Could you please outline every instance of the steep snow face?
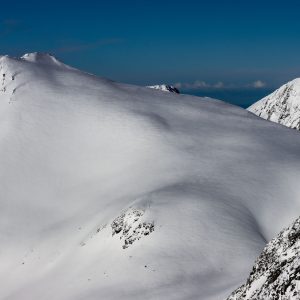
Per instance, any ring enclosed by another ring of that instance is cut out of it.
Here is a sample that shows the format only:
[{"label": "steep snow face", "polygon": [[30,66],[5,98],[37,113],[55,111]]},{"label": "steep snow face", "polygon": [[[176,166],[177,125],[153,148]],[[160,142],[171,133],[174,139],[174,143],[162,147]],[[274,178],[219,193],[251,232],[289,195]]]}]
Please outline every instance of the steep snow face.
[{"label": "steep snow face", "polygon": [[150,88],[163,91],[168,92],[179,94],[180,93],[178,89],[175,87],[171,85],[167,85],[163,84],[164,85],[158,85],[148,86],[146,87]]},{"label": "steep snow face", "polygon": [[298,218],[292,225],[280,232],[278,236],[271,241],[265,248],[257,260],[246,283],[236,290],[227,300],[263,300],[267,299],[272,300],[280,299],[285,300],[296,299],[300,299],[300,218]]},{"label": "steep snow face", "polygon": [[116,83],[69,68],[61,68],[56,65],[2,57],[0,61],[0,193],[0,265],[1,299],[22,300],[137,299],[193,299],[210,300],[223,299],[243,281],[255,259],[268,241],[297,215],[300,209],[299,172],[300,137],[298,133],[261,119],[242,109],[217,100],[159,92],[152,89]]},{"label": "steep snow face", "polygon": [[259,116],[263,118],[286,126],[295,129],[300,130],[300,78],[298,78],[284,85],[274,92],[268,96],[250,106],[248,110]]}]

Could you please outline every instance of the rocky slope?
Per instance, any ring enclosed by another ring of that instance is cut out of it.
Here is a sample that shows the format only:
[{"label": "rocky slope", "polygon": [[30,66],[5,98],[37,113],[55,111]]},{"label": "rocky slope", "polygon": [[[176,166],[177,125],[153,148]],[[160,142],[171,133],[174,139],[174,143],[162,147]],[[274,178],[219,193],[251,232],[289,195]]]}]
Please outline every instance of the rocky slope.
[{"label": "rocky slope", "polygon": [[274,92],[268,96],[255,103],[248,108],[249,111],[267,120],[281,124],[294,129],[300,130],[300,78],[298,78],[282,86]]},{"label": "rocky slope", "polygon": [[285,300],[300,299],[300,218],[298,218],[292,225],[280,232],[278,236],[271,241],[265,248],[262,253],[256,261],[254,266],[245,284],[236,290],[227,300]]}]

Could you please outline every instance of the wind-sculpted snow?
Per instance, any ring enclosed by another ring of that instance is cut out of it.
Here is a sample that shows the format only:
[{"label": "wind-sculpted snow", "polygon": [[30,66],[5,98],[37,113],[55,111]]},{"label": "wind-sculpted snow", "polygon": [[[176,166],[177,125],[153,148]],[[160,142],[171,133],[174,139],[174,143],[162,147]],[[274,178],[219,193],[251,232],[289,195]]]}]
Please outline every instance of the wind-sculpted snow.
[{"label": "wind-sculpted snow", "polygon": [[300,138],[299,133],[259,118],[247,111],[217,100],[160,92],[152,89],[122,84],[88,74],[64,65],[52,57],[38,54],[29,54],[25,58],[0,57],[1,90],[0,95],[0,280],[1,284],[0,299],[21,300],[90,300],[191,299],[212,300],[223,299],[244,281],[255,259],[268,241],[298,215],[300,207],[300,196],[298,180],[300,171]]},{"label": "wind-sculpted snow", "polygon": [[275,300],[279,299],[283,300],[300,299],[300,218],[298,218],[291,226],[281,231],[279,235],[270,242],[265,248],[257,260],[246,283],[236,290],[227,300]]},{"label": "wind-sculpted snow", "polygon": [[300,79],[298,78],[284,85],[270,95],[255,103],[247,109],[259,116],[263,118],[286,126],[295,129],[300,130]]}]

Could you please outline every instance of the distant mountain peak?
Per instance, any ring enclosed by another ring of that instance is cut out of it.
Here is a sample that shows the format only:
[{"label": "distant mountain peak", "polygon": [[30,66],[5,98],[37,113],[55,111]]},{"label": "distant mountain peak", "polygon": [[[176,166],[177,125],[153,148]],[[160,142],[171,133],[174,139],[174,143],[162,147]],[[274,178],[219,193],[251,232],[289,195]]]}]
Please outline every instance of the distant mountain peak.
[{"label": "distant mountain peak", "polygon": [[150,88],[163,91],[168,92],[179,94],[180,94],[180,91],[175,87],[171,85],[162,84],[160,85],[156,85],[148,86],[146,87]]},{"label": "distant mountain peak", "polygon": [[249,107],[248,110],[253,113],[267,120],[284,125],[288,127],[300,130],[300,78],[297,78],[285,84],[271,94],[260,100]]}]

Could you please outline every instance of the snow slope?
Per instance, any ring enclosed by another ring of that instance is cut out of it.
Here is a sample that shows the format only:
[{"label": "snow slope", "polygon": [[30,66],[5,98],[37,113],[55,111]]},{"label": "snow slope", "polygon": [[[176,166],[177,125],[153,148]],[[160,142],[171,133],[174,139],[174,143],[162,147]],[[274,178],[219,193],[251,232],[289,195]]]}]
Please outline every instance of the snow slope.
[{"label": "snow slope", "polygon": [[300,130],[300,78],[298,78],[282,86],[273,93],[250,106],[248,110],[259,116],[263,118],[286,126],[295,129]]},{"label": "snow slope", "polygon": [[262,253],[257,260],[246,283],[232,293],[228,300],[267,300],[265,299],[274,300],[279,299],[283,300],[300,299],[300,217],[293,224],[281,231],[279,235],[275,238],[267,245]]},{"label": "snow slope", "polygon": [[180,94],[179,90],[175,87],[171,85],[161,84],[163,85],[158,85],[148,86],[146,87],[150,88],[163,91],[165,92],[169,92],[173,93]]},{"label": "snow slope", "polygon": [[253,262],[265,245],[276,233],[298,215],[300,206],[300,194],[298,181],[300,170],[300,137],[298,133],[261,119],[243,109],[212,99],[158,92],[148,88],[127,85],[96,77],[68,67],[49,56],[39,59],[26,59],[37,55],[29,54],[18,60],[4,55],[0,59],[0,123],[0,245],[0,299],[21,300],[163,299],[197,299],[210,300],[223,299],[244,281]]}]

